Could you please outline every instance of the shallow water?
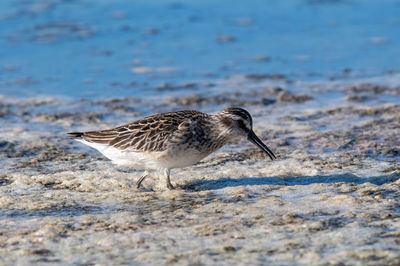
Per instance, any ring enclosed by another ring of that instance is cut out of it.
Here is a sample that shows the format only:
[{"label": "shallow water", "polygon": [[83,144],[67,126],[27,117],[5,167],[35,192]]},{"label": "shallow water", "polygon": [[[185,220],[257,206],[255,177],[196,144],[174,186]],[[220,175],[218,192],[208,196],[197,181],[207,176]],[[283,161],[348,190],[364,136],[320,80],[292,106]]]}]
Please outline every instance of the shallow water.
[{"label": "shallow water", "polygon": [[[124,2],[92,1],[0,1],[1,60],[0,85],[0,264],[11,265],[43,264],[48,263],[63,265],[156,264],[291,264],[396,265],[400,263],[400,150],[400,75],[395,71],[399,64],[399,4],[395,1],[271,1],[253,1],[247,5],[205,1],[200,3],[140,1],[128,5]],[[253,115],[255,131],[279,158],[273,161],[246,141],[224,147],[195,166],[172,171],[171,179],[177,190],[166,191],[164,179],[156,173],[144,181],[145,190],[137,191],[134,184],[142,172],[114,166],[97,152],[67,138],[65,132],[109,128],[155,113],[184,109],[195,109],[211,113],[233,105],[245,107]]]},{"label": "shallow water", "polygon": [[198,2],[156,1],[84,1],[22,1],[4,0],[0,5],[0,31],[1,57],[0,94],[23,95],[67,95],[87,98],[113,96],[131,96],[160,95],[157,87],[167,84],[175,86],[196,83],[195,89],[204,90],[200,81],[210,83],[217,79],[235,74],[278,73],[295,79],[324,79],[328,78],[381,75],[391,71],[400,71],[400,5],[397,0],[377,1],[372,0],[348,1],[310,1],[304,0],[282,1],[202,1]]}]

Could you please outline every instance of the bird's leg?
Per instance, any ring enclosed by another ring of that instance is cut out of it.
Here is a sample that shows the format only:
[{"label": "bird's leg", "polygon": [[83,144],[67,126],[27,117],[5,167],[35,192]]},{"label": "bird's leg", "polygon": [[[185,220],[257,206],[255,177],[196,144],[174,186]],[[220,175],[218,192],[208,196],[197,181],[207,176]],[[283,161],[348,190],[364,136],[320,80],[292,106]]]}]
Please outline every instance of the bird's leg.
[{"label": "bird's leg", "polygon": [[141,184],[146,177],[148,176],[149,172],[147,171],[146,170],[136,183],[136,187],[139,189],[141,185]]},{"label": "bird's leg", "polygon": [[170,169],[166,168],[165,170],[166,180],[166,184],[168,189],[170,190],[174,189],[174,186],[171,184],[170,179]]}]

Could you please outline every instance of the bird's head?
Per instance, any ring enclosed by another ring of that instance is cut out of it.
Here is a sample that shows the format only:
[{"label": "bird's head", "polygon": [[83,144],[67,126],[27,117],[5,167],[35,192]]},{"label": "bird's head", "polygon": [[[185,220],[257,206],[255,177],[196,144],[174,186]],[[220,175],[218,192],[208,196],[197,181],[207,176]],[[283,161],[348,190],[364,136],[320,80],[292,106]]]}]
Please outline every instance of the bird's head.
[{"label": "bird's head", "polygon": [[224,128],[223,132],[230,135],[230,137],[244,137],[260,148],[262,150],[267,153],[272,160],[276,158],[272,152],[255,134],[252,129],[253,123],[252,118],[249,112],[241,108],[231,107],[232,108],[227,108],[223,110],[217,114],[220,124]]}]

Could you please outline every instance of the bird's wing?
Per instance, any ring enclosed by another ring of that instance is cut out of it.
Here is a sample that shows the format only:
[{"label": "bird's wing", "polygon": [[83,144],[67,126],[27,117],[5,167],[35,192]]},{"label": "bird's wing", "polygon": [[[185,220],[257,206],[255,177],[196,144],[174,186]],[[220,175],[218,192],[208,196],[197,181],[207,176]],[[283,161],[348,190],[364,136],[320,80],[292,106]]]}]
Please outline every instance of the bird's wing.
[{"label": "bird's wing", "polygon": [[168,146],[170,138],[175,135],[178,129],[180,129],[182,124],[187,124],[187,121],[192,119],[197,116],[203,114],[199,112],[186,110],[177,112],[167,113],[152,116],[115,128],[106,130],[82,132],[82,133],[75,132],[70,134],[74,138],[82,139],[91,142],[109,145],[122,150],[139,151],[164,151]]}]

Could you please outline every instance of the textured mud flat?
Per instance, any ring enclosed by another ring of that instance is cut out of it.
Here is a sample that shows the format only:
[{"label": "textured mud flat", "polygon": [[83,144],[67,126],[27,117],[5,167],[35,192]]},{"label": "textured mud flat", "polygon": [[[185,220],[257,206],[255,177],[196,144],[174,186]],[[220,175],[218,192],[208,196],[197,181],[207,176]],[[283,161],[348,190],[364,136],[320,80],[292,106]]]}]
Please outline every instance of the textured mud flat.
[{"label": "textured mud flat", "polygon": [[[400,261],[400,132],[399,77],[392,76],[378,80],[346,83],[299,83],[282,80],[277,84],[251,77],[233,77],[216,84],[216,96],[199,95],[175,98],[141,99],[130,98],[95,101],[86,100],[71,102],[61,99],[17,99],[3,96],[0,100],[0,263],[8,265],[46,263],[88,265],[133,264],[212,264],[225,265],[234,263],[273,264],[398,265]],[[145,191],[136,190],[134,184],[141,172],[117,168],[100,155],[65,138],[66,131],[111,127],[149,114],[173,109],[192,108],[213,112],[232,104],[240,104],[254,114],[255,130],[266,142],[279,158],[273,162],[248,143],[238,143],[227,147],[193,167],[172,171],[172,182],[178,189],[174,191],[164,191],[164,180],[154,176],[144,181]],[[233,89],[218,95],[218,86]]]}]

